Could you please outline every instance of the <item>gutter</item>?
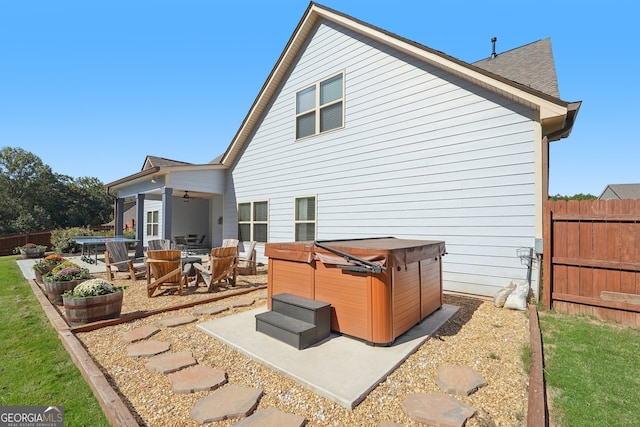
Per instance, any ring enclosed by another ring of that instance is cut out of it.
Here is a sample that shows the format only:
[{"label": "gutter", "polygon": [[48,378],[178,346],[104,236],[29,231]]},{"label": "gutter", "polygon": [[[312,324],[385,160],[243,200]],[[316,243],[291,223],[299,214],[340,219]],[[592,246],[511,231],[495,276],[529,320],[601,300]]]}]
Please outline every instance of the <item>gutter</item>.
[{"label": "gutter", "polygon": [[556,141],[568,137],[572,129],[578,114],[579,109],[583,101],[578,101],[567,104],[567,118],[565,124],[562,128],[547,135],[548,140],[549,142]]}]

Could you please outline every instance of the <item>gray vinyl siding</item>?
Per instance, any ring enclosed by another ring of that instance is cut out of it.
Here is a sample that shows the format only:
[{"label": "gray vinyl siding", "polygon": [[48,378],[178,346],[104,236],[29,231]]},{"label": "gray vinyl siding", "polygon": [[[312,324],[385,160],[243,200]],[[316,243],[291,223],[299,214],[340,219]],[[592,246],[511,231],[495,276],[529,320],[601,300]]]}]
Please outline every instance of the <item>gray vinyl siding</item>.
[{"label": "gray vinyl siding", "polygon": [[[534,112],[523,106],[333,24],[322,23],[312,35],[232,171],[225,198],[225,216],[234,215],[236,203],[257,200],[269,200],[269,242],[294,241],[294,197],[317,195],[317,239],[393,236],[400,238],[445,240],[448,253],[444,258],[445,289],[491,296],[514,278],[526,279],[526,270],[516,255],[517,248],[533,246],[535,233]],[[295,91],[340,72],[345,72],[345,127],[324,134],[295,141]],[[236,224],[225,221],[226,231],[232,232]]]}]

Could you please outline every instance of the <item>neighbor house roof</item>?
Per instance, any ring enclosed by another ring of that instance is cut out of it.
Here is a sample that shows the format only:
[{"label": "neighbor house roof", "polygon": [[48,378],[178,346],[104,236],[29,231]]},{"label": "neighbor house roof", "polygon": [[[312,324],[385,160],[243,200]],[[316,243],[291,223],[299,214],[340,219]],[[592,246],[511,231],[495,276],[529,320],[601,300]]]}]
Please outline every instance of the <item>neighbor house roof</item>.
[{"label": "neighbor house roof", "polygon": [[640,184],[609,184],[600,195],[599,199],[640,199]]},{"label": "neighbor house roof", "polygon": [[[289,69],[294,63],[298,54],[305,46],[306,39],[321,20],[328,20],[422,61],[538,111],[544,134],[551,142],[569,135],[581,102],[569,103],[536,87],[531,86],[531,80],[523,83],[501,75],[477,65],[473,65],[344,14],[312,2],[307,9],[253,103],[235,136],[221,159],[221,163],[225,165],[233,164],[242,151],[244,145],[249,139],[255,126],[259,123],[262,115],[267,109],[272,98],[276,93],[282,81],[287,77]],[[503,62],[514,56],[520,58],[520,55],[505,55]],[[503,64],[502,68],[514,69]]]},{"label": "neighbor house roof", "polygon": [[473,65],[532,88],[557,98],[560,98],[550,38],[546,38],[496,55],[473,63]]}]

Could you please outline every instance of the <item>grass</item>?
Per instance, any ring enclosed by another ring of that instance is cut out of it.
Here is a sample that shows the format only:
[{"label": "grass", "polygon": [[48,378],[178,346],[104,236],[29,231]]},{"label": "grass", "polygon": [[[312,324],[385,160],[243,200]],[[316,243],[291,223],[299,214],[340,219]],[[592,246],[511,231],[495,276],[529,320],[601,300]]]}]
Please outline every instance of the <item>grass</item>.
[{"label": "grass", "polygon": [[618,426],[637,425],[640,409],[640,329],[623,327],[585,317],[579,317],[541,312],[540,319],[545,355],[545,379],[548,387],[553,390],[552,419],[560,426]]},{"label": "grass", "polygon": [[110,426],[91,390],[60,341],[57,332],[49,322],[27,281],[23,276],[15,261],[16,256],[0,257],[0,341],[2,349],[2,362],[0,366],[0,406],[64,406],[65,426]]}]

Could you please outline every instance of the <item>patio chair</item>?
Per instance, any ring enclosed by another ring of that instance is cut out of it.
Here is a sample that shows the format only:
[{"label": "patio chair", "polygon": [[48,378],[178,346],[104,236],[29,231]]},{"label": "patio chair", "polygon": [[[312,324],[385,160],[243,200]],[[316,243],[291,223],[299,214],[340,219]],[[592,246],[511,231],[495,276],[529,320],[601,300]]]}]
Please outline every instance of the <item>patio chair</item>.
[{"label": "patio chair", "polygon": [[145,261],[147,268],[147,287],[148,297],[151,297],[156,290],[161,287],[177,287],[179,295],[183,295],[183,288],[188,285],[188,275],[191,269],[192,265],[188,263],[183,266],[180,250],[152,250],[147,252],[147,257]]},{"label": "patio chair", "polygon": [[175,236],[174,238],[175,248],[180,250],[184,250],[187,249],[188,244],[185,236]]},{"label": "patio chair", "polygon": [[243,275],[257,275],[256,250],[256,241],[251,241],[247,250],[244,256],[239,256],[238,261],[238,274]]},{"label": "patio chair", "polygon": [[106,249],[104,253],[104,258],[108,280],[113,280],[119,276],[125,276],[133,280],[144,278],[145,274],[145,269],[144,265],[134,265],[133,259],[129,258],[127,243],[125,242],[105,242]]},{"label": "patio chair", "polygon": [[237,239],[224,239],[222,245],[222,247],[235,247],[237,248],[239,244],[239,240]]},{"label": "patio chair", "polygon": [[213,248],[211,252],[208,268],[199,263],[194,263],[193,266],[196,270],[196,285],[202,281],[207,285],[209,293],[216,291],[216,285],[226,281],[229,285],[235,285],[236,281],[238,260],[236,247],[227,247]]},{"label": "patio chair", "polygon": [[171,248],[171,241],[167,239],[156,239],[152,240],[148,240],[148,250],[170,250]]}]

